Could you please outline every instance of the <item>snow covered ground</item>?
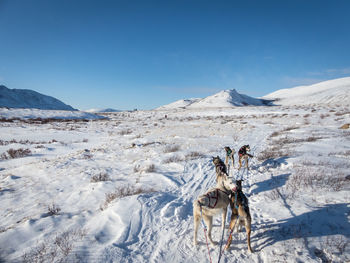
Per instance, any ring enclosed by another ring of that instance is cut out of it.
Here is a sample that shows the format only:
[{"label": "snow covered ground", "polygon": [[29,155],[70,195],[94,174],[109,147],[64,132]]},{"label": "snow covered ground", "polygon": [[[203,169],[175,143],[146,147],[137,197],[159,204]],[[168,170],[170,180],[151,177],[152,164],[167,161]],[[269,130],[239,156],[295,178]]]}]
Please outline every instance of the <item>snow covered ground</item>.
[{"label": "snow covered ground", "polygon": [[78,111],[56,110],[43,110],[31,108],[16,109],[12,108],[11,109],[5,108],[0,108],[0,118],[11,119],[17,119],[15,118],[24,119],[39,119],[37,118],[46,119],[60,119],[71,120],[76,119],[85,120],[102,119],[105,117],[88,112]]},{"label": "snow covered ground", "polygon": [[[198,109],[176,109],[164,111],[143,111],[112,113],[108,114],[109,119],[97,119],[86,121],[31,123],[18,121],[12,122],[0,122],[0,237],[0,262],[136,262],[209,262],[208,253],[202,226],[199,227],[199,246],[193,247],[193,233],[192,202],[201,194],[215,185],[215,171],[210,157],[218,155],[224,159],[224,146],[231,146],[237,151],[243,144],[250,144],[254,157],[249,162],[250,170],[239,170],[231,167],[230,172],[233,178],[244,178],[243,190],[248,197],[252,216],[252,247],[255,253],[248,253],[245,231],[234,234],[231,248],[223,254],[221,262],[350,262],[350,256],[350,178],[350,129],[339,129],[350,122],[350,106],[310,106],[270,107],[251,107]],[[221,219],[220,215],[214,218],[213,239],[219,242]],[[213,262],[218,262],[219,246],[209,247]]]}]

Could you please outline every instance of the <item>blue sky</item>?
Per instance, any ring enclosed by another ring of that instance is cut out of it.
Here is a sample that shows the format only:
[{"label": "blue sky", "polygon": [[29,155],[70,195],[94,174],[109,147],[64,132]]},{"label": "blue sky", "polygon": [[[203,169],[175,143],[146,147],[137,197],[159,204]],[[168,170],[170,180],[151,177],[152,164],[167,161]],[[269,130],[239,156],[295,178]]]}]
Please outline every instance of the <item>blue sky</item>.
[{"label": "blue sky", "polygon": [[253,1],[249,0],[236,1],[176,0],[171,1],[95,0],[0,0],[0,83],[10,88],[31,89],[57,98],[79,109],[99,108],[132,109],[151,109],[184,98],[205,97],[225,89],[235,89],[241,93],[256,97],[262,96],[279,89],[315,83],[324,80],[350,76],[350,1],[334,0]]}]

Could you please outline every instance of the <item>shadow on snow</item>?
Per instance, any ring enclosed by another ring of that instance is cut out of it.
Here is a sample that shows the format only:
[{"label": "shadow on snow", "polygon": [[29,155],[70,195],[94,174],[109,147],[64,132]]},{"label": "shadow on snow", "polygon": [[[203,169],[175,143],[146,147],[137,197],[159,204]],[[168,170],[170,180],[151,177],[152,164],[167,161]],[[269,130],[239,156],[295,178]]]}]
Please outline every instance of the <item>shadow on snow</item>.
[{"label": "shadow on snow", "polygon": [[282,187],[286,183],[288,179],[291,174],[290,173],[286,174],[281,174],[277,176],[272,176],[270,179],[260,182],[254,184],[257,186],[251,193],[252,194],[257,194],[263,192],[272,190],[276,188]]},{"label": "shadow on snow", "polygon": [[[266,230],[253,236],[252,241],[264,240],[258,245],[257,249],[260,250],[268,246],[274,245],[277,242],[300,238],[304,239],[306,247],[310,250],[308,246],[308,238],[338,235],[342,235],[348,238],[350,237],[350,225],[348,218],[350,211],[348,204],[344,203],[339,204],[330,204],[322,207],[318,207],[314,210],[300,215],[288,218],[260,228],[261,231],[264,227],[268,228]],[[259,225],[257,229],[259,231]]]}]

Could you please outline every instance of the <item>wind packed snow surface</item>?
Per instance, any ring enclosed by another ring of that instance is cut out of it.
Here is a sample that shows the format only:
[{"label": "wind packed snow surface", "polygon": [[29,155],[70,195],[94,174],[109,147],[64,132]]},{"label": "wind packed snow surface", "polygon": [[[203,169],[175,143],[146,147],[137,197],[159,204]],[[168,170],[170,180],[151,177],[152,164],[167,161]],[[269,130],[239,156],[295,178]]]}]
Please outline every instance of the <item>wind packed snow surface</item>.
[{"label": "wind packed snow surface", "polygon": [[[215,186],[215,171],[211,160],[213,156],[225,157],[224,146],[229,146],[237,151],[244,144],[250,144],[254,157],[249,160],[249,169],[237,170],[237,153],[235,167],[230,167],[230,175],[235,179],[244,179],[243,190],[248,198],[252,221],[252,233],[251,242],[254,253],[248,253],[245,230],[233,234],[232,246],[222,254],[221,262],[350,262],[350,209],[349,205],[350,130],[339,128],[350,122],[350,107],[334,106],[323,107],[252,107],[123,112],[108,114],[109,119],[88,121],[33,123],[19,121],[13,122],[0,122],[0,219],[0,262],[210,262],[203,229],[200,224],[198,235],[199,239],[197,248],[193,244],[193,227],[192,204],[197,197]],[[217,214],[213,221],[213,240],[219,243],[215,246],[209,245],[209,252],[214,263],[219,259],[221,215]],[[228,238],[228,221],[223,241]]]}]

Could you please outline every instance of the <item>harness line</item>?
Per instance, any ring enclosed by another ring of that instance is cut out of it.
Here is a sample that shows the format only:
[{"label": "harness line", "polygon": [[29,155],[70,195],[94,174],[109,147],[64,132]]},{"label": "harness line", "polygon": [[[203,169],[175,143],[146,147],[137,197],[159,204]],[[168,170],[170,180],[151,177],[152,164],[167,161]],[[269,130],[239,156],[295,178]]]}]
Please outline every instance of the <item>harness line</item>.
[{"label": "harness line", "polygon": [[[239,215],[238,215],[234,225],[231,230],[229,236],[227,240],[225,248],[227,246],[229,241],[232,236],[233,231],[235,227],[235,226],[239,220]],[[223,254],[225,250],[224,248],[221,253]]]},{"label": "harness line", "polygon": [[210,259],[210,263],[212,263],[211,256],[210,257],[210,252],[208,243],[206,230],[207,230],[203,220],[202,211],[202,206],[199,202],[200,207],[201,217],[201,222],[203,227],[206,240],[206,243],[208,251],[209,259]]},{"label": "harness line", "polygon": [[224,236],[224,232],[225,228],[226,218],[224,218],[224,225],[223,223],[224,227],[222,231],[222,234],[220,243],[219,254],[218,263],[220,262],[222,254],[224,254],[220,251],[222,251],[222,247]]},{"label": "harness line", "polygon": [[[239,214],[238,216],[233,227],[230,232],[227,242],[226,241],[226,245],[225,248],[228,244],[228,240],[229,241],[231,237],[236,224],[239,219]],[[237,204],[237,200],[238,192],[236,192],[235,197],[234,205],[237,210],[239,208]],[[223,254],[225,249],[221,250],[221,245],[220,248],[221,253],[219,258],[219,262],[220,260],[221,254]]]}]

